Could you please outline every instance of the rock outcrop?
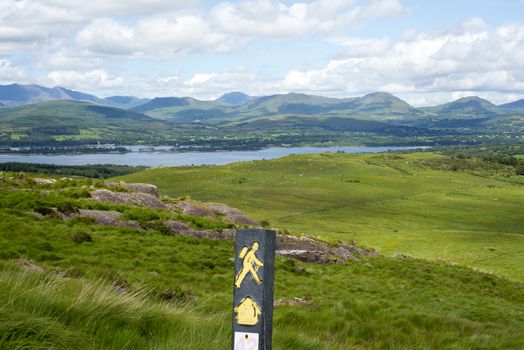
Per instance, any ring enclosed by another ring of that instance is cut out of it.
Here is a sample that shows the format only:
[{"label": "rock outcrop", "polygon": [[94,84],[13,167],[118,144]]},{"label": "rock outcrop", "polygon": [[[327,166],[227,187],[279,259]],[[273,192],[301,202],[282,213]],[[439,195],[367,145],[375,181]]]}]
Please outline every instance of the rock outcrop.
[{"label": "rock outcrop", "polygon": [[157,186],[151,184],[143,183],[136,183],[114,182],[105,182],[104,185],[108,187],[117,187],[119,186],[133,192],[143,193],[158,197],[158,190]]},{"label": "rock outcrop", "polygon": [[190,201],[181,201],[175,204],[171,204],[169,205],[179,210],[183,213],[190,216],[205,217],[212,219],[216,219],[216,216],[213,210],[201,203]]},{"label": "rock outcrop", "polygon": [[189,236],[201,239],[205,238],[215,240],[233,240],[235,236],[235,230],[231,229],[219,230],[198,230],[190,228],[187,224],[183,222],[170,220],[163,223],[165,227],[167,227],[173,235],[182,235]]},{"label": "rock outcrop", "polygon": [[343,263],[350,260],[354,261],[358,260],[355,256],[378,255],[375,251],[358,248],[353,244],[341,244],[331,245],[326,242],[316,240],[306,237],[298,237],[287,235],[277,235],[276,242],[276,255],[293,258],[304,262],[324,264],[329,263]]},{"label": "rock outcrop", "polygon": [[216,212],[224,216],[226,221],[228,221],[244,225],[254,226],[258,226],[258,223],[257,223],[248,217],[239,210],[235,208],[230,207],[224,204],[212,203],[205,203],[207,207]]},{"label": "rock outcrop", "polygon": [[[118,192],[105,189],[99,189],[91,191],[91,197],[97,200],[105,202],[135,206],[145,206],[156,209],[173,209],[190,216],[204,217],[214,220],[222,220],[242,225],[259,226],[256,222],[252,220],[239,210],[223,204],[213,203],[204,203],[188,200],[165,204],[158,197],[156,186],[144,184],[106,183],[106,186],[121,186],[132,192]],[[349,261],[358,261],[358,256],[377,255],[376,251],[362,249],[353,244],[339,244],[331,245],[325,242],[309,238],[278,234],[276,240],[276,255],[296,259],[304,262],[321,264],[334,263],[343,263]],[[171,235],[184,235],[201,239],[226,240],[234,240],[236,232],[234,229],[215,230],[204,230],[192,228],[188,223],[174,220],[168,220],[161,223]],[[122,226],[136,228],[141,228],[137,222],[128,220],[122,220],[121,213],[114,211],[86,210],[80,210],[76,213],[70,214],[65,219],[78,216],[91,218],[98,224],[112,226]]]},{"label": "rock outcrop", "polygon": [[131,206],[143,205],[155,209],[166,208],[167,206],[155,196],[148,194],[144,193],[126,192],[115,192],[105,189],[98,189],[90,192],[91,197],[99,201],[116,204],[133,205]]},{"label": "rock outcrop", "polygon": [[96,224],[108,226],[123,227],[127,227],[137,229],[142,229],[139,223],[133,220],[128,220],[122,219],[122,213],[115,211],[91,210],[87,210],[81,209],[77,212],[68,214],[68,215],[61,213],[62,220],[69,220],[77,217],[88,218],[93,220]]},{"label": "rock outcrop", "polygon": [[169,205],[178,209],[187,215],[193,216],[204,217],[212,219],[224,219],[222,220],[238,224],[252,226],[258,226],[258,223],[248,217],[238,209],[223,204],[215,203],[203,203],[192,201],[180,201],[180,202]]},{"label": "rock outcrop", "polygon": [[33,178],[32,180],[37,184],[42,185],[54,184],[58,181],[57,180],[50,178]]}]

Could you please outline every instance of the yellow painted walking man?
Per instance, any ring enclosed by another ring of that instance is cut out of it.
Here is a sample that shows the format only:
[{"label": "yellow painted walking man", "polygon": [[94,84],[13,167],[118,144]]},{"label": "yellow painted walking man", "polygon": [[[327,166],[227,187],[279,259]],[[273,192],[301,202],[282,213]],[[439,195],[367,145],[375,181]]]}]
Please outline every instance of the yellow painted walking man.
[{"label": "yellow painted walking man", "polygon": [[259,268],[263,266],[263,262],[256,257],[256,253],[259,248],[259,242],[254,242],[248,251],[248,247],[244,247],[241,251],[239,255],[240,258],[243,258],[243,266],[237,275],[235,281],[235,285],[238,289],[249,272],[252,277],[259,286],[262,282],[259,277],[257,272]]}]

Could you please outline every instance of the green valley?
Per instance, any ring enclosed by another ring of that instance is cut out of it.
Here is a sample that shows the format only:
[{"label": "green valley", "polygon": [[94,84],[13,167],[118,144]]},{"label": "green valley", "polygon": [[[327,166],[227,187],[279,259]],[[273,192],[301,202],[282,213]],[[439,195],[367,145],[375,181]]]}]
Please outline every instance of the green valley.
[{"label": "green valley", "polygon": [[304,233],[333,241],[353,241],[376,248],[385,255],[408,254],[416,257],[457,263],[492,272],[514,279],[523,280],[524,272],[524,218],[521,214],[524,209],[524,177],[514,174],[513,168],[476,159],[465,159],[428,153],[367,155],[326,154],[298,155],[275,160],[240,163],[222,166],[152,169],[126,176],[124,180],[154,183],[165,193],[174,196],[190,194],[195,199],[210,201],[221,201],[240,208],[257,220],[269,221],[270,226],[285,228],[296,234]]}]

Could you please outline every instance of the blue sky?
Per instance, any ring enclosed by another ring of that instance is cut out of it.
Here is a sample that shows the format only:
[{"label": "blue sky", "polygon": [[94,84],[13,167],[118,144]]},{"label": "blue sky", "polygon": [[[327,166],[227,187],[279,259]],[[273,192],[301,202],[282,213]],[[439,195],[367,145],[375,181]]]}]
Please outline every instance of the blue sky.
[{"label": "blue sky", "polygon": [[176,96],[192,96],[203,99],[215,98],[228,91],[242,91],[254,95],[294,92],[302,92],[336,97],[357,96],[377,91],[391,92],[415,105],[431,105],[470,95],[478,95],[498,103],[524,98],[524,0],[437,1],[391,0],[244,0],[232,1],[164,0],[92,1],[74,0],[0,0],[0,83],[36,83],[48,86],[58,85],[99,95]]}]

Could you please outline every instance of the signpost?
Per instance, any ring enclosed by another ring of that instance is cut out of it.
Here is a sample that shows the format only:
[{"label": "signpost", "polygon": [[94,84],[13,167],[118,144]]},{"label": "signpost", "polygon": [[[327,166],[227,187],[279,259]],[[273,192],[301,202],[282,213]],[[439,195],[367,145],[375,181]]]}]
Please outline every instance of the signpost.
[{"label": "signpost", "polygon": [[272,350],[272,323],[274,267],[275,244],[276,236],[276,231],[260,229],[238,229],[236,235],[235,279],[234,284],[233,329],[233,350]]}]

